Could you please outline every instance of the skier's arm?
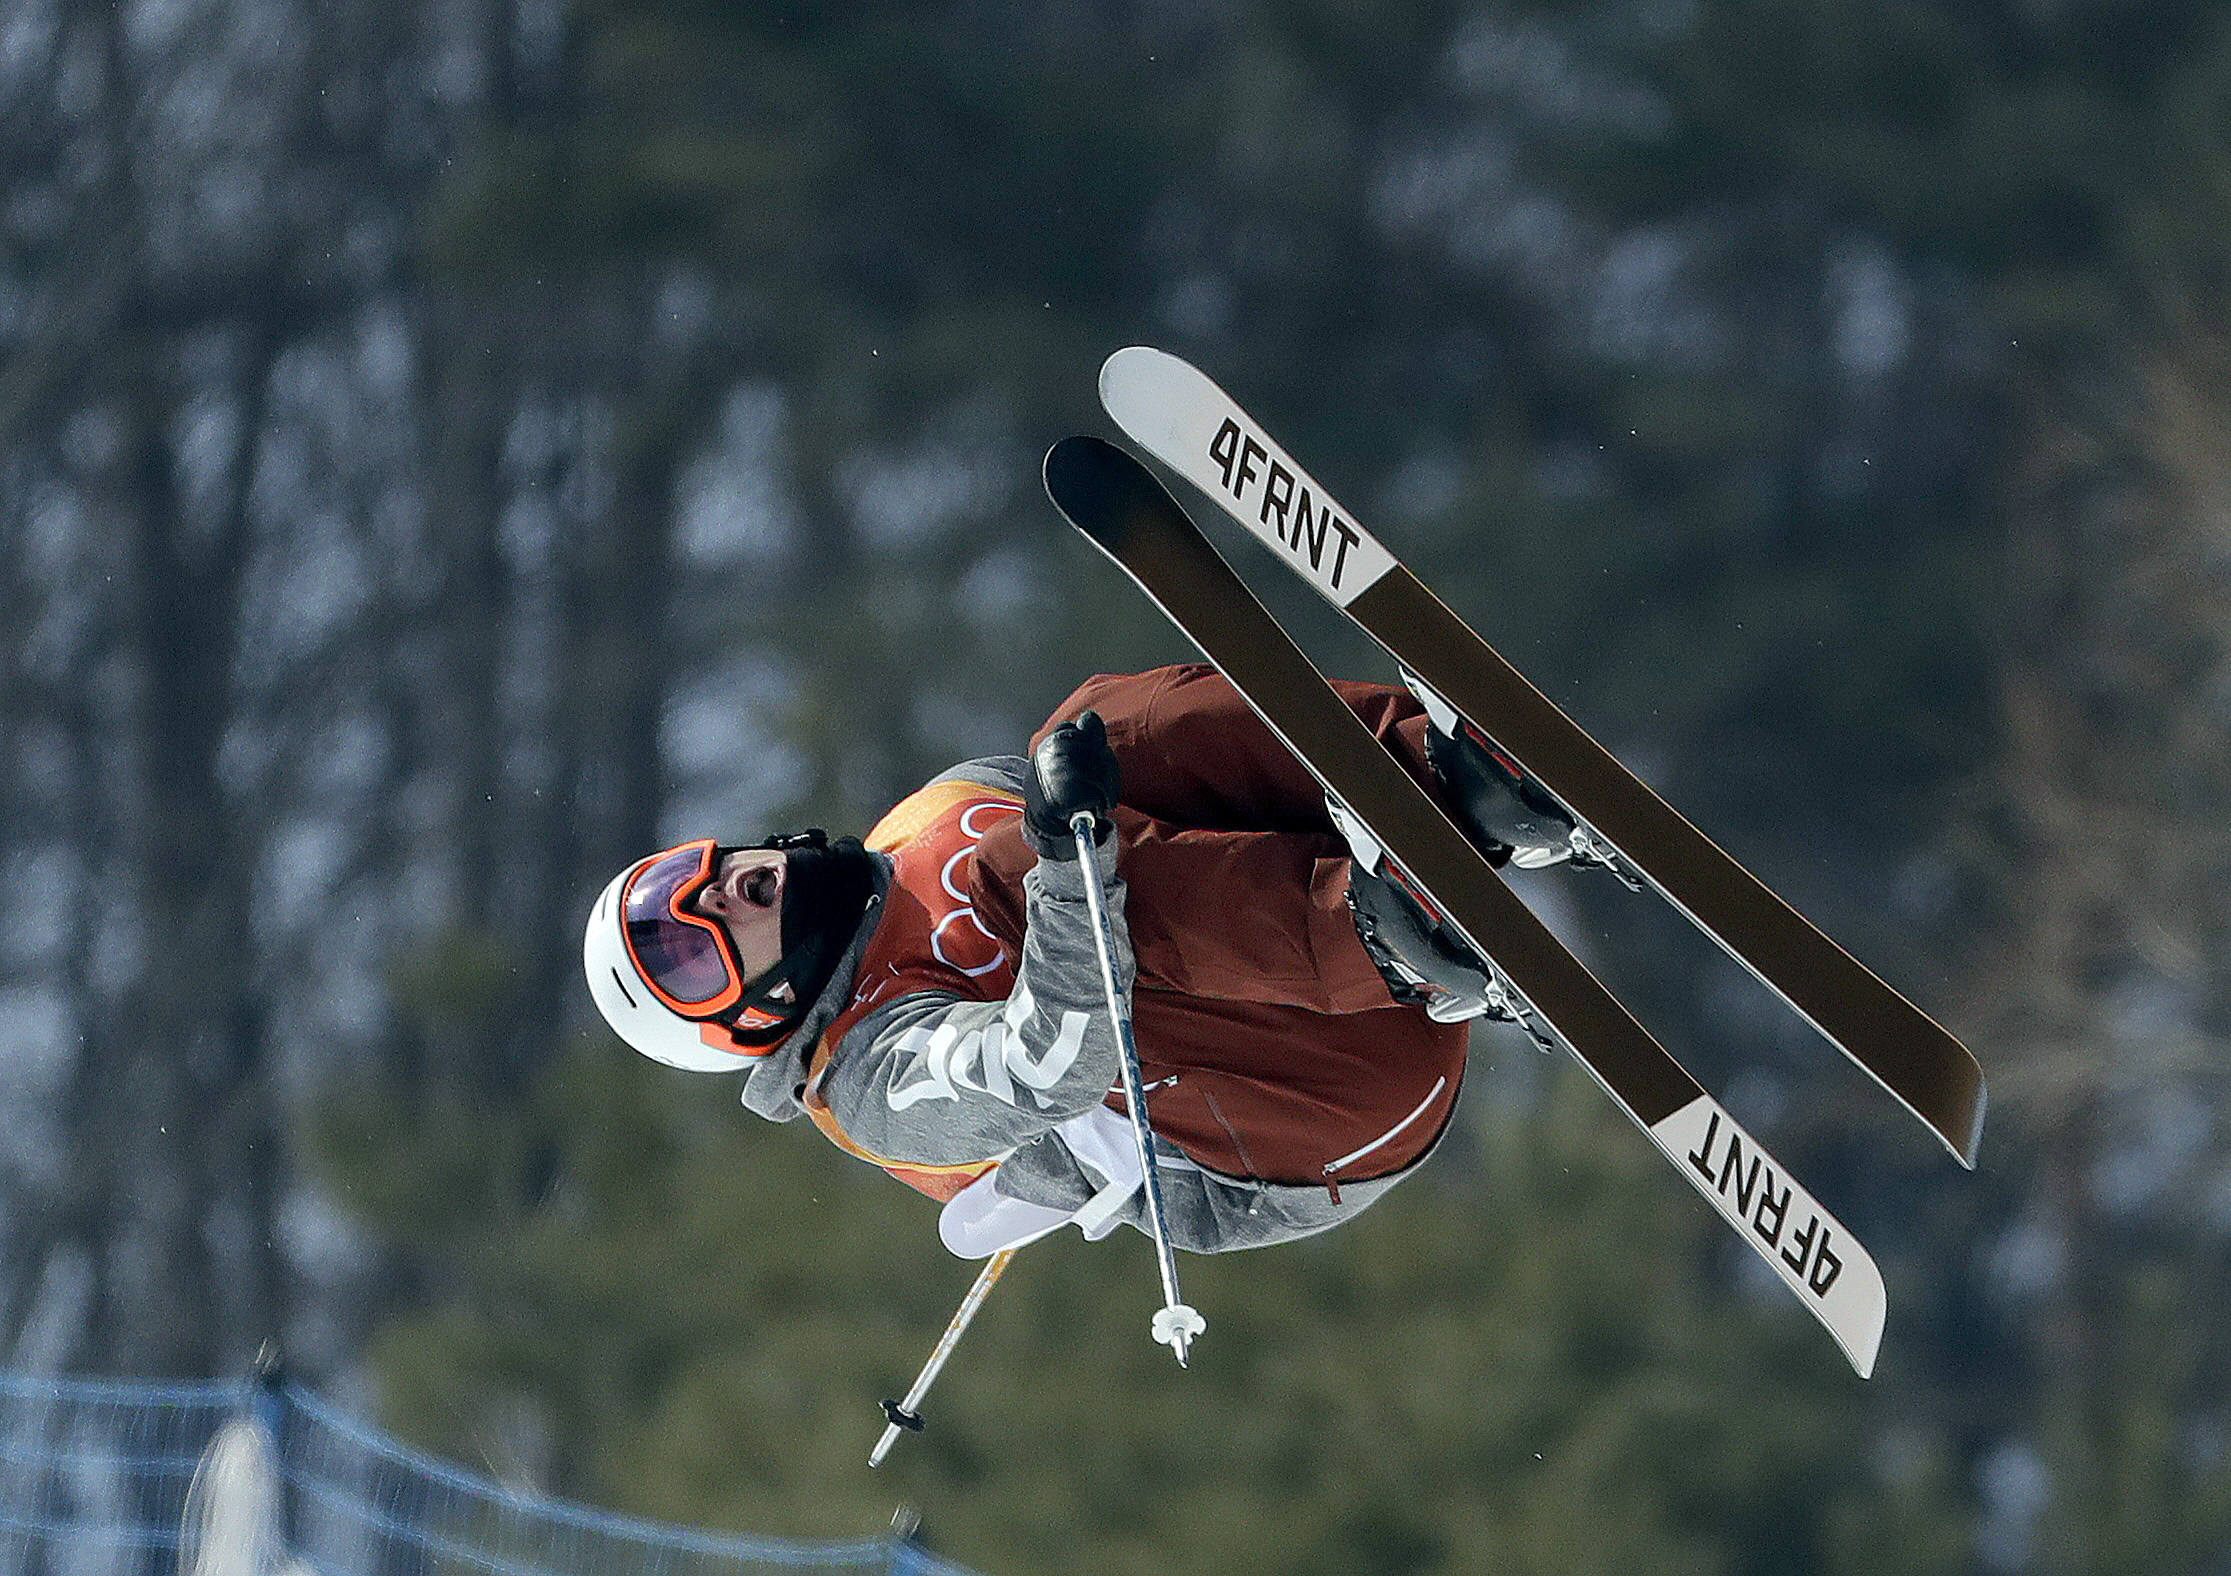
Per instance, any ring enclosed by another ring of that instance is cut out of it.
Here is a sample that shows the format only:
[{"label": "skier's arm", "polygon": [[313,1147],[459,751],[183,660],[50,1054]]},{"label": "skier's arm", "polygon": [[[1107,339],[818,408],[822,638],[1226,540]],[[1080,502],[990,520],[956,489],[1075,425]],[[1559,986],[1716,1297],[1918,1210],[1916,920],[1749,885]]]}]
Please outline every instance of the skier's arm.
[{"label": "skier's arm", "polygon": [[[1096,939],[1072,823],[1089,826],[1097,843],[1111,840],[1119,774],[1099,717],[1088,710],[1037,743],[1024,784],[1023,836],[1040,857],[1025,879],[1025,928],[1015,987],[1003,1003],[965,1002],[927,993],[904,999],[862,1021],[825,1069],[818,1093],[852,1143],[886,1160],[950,1166],[993,1159],[1103,1099],[1115,1077],[1121,1051],[1103,1007]],[[1105,897],[1116,934],[1116,979],[1128,993],[1134,969],[1113,857],[1102,862]]]},{"label": "skier's arm", "polygon": [[[961,1165],[995,1159],[1102,1100],[1115,1084],[1120,1050],[1107,1016],[1079,863],[1042,858],[1025,879],[1027,925],[1015,987],[1004,1001],[976,1002],[926,992],[904,997],[862,1019],[835,1049],[814,1090],[847,1138],[876,1157],[916,1165]],[[1103,892],[1116,922],[1116,976],[1127,997],[1134,966],[1123,917],[1125,889],[1106,859]]]}]

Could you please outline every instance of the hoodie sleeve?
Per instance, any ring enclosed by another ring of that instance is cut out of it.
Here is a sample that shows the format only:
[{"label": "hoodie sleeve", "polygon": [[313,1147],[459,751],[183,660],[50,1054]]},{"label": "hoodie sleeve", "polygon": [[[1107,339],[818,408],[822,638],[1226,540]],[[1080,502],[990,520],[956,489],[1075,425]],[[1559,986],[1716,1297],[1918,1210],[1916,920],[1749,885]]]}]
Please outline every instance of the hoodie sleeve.
[{"label": "hoodie sleeve", "polygon": [[[948,1166],[996,1159],[1104,1099],[1118,1079],[1120,1047],[1108,1015],[1081,866],[1075,861],[1041,860],[1025,877],[1026,925],[1014,989],[1004,1000],[971,1001],[929,992],[902,997],[859,1021],[836,1048],[815,1090],[847,1138],[872,1155],[901,1163]],[[1116,982],[1128,1005],[1134,964],[1124,915],[1124,889],[1110,848],[1100,860],[1105,898],[1114,927]]]}]

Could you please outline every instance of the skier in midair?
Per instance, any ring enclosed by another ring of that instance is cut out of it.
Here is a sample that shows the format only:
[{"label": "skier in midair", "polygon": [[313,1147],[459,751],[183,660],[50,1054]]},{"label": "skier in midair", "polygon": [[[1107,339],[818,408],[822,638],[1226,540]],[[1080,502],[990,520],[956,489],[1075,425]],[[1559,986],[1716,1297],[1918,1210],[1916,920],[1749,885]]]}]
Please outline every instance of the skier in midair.
[{"label": "skier in midair", "polygon": [[[593,1000],[618,1034],[642,1054],[683,1069],[744,1072],[743,1104],[778,1123],[805,1115],[833,1142],[944,1203],[940,1234],[956,1254],[979,1258],[1073,1222],[1094,1238],[1125,1222],[1146,1230],[1140,1161],[1116,1087],[1119,1047],[1102,990],[1071,820],[1089,813],[1116,933],[1118,984],[1128,990],[1171,1242],[1201,1253],[1265,1245],[1337,1226],[1380,1197],[1433,1151],[1456,1104],[1471,1019],[1496,1010],[1490,985],[1420,899],[1358,863],[1314,781],[1212,667],[1192,665],[1087,681],[1020,755],[972,760],[943,773],[892,809],[862,841],[810,832],[740,847],[704,838],[632,863],[598,897],[587,927],[584,961]],[[1571,822],[1477,735],[1442,733],[1403,689],[1344,683],[1340,695],[1494,863],[1549,865],[1570,853]]]}]

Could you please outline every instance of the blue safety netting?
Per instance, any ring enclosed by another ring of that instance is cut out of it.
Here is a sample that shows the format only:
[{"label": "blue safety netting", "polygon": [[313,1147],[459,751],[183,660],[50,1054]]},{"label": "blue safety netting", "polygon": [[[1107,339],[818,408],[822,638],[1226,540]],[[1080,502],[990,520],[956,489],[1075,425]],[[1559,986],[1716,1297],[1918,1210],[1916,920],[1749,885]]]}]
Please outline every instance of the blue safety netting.
[{"label": "blue safety netting", "polygon": [[839,1543],[717,1536],[616,1515],[504,1487],[398,1443],[296,1384],[274,1379],[195,1384],[144,1384],[0,1374],[0,1576],[764,1576],[801,1569],[893,1576],[971,1576],[898,1535]]}]

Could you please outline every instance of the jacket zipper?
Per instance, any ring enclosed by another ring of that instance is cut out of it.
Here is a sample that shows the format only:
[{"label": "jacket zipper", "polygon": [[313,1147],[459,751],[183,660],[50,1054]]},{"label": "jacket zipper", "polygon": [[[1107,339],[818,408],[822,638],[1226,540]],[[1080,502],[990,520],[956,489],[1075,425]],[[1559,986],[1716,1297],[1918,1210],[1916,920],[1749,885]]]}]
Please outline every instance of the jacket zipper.
[{"label": "jacket zipper", "polygon": [[1394,1126],[1367,1144],[1349,1154],[1324,1164],[1321,1172],[1325,1177],[1332,1202],[1337,1206],[1341,1201],[1336,1175],[1340,1171],[1382,1148],[1411,1126],[1429,1110],[1447,1085],[1447,1078],[1439,1077],[1426,1097],[1411,1113]]}]

